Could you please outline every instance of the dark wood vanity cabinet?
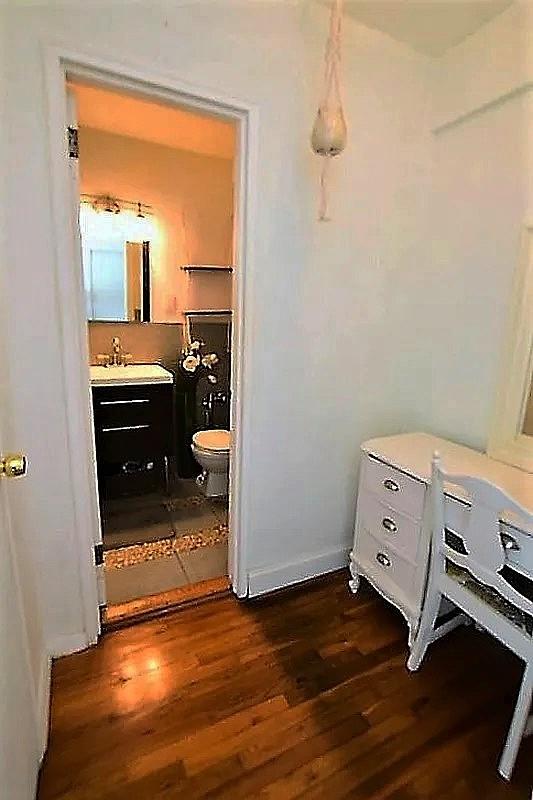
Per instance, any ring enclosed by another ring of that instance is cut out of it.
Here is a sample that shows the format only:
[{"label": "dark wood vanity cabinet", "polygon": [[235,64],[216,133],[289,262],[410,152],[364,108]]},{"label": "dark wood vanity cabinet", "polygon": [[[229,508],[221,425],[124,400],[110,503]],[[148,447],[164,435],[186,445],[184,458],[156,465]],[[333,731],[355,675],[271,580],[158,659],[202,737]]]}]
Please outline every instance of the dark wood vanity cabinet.
[{"label": "dark wood vanity cabinet", "polygon": [[173,409],[173,385],[168,383],[153,384],[92,387],[97,466],[98,470],[100,494],[104,496],[109,493],[108,478],[121,475],[127,483],[127,478],[149,470],[163,474],[162,469],[168,469],[168,460],[174,452]]}]

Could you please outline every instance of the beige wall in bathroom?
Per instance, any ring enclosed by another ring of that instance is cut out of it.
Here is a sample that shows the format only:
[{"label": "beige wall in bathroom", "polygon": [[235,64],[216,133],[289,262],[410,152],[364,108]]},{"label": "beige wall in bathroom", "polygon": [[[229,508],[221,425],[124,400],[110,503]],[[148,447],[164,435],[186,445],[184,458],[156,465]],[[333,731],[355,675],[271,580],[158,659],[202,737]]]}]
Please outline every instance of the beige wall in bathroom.
[{"label": "beige wall in bathroom", "polygon": [[233,160],[198,154],[86,127],[80,127],[80,191],[87,194],[108,195],[135,202],[140,201],[153,207],[155,232],[151,248],[152,274],[152,319],[157,322],[180,321],[182,309],[230,307],[231,299],[231,278],[227,276],[189,276],[178,267],[184,264],[230,264],[232,259]]},{"label": "beige wall in bathroom", "polygon": [[88,322],[88,329],[90,360],[92,364],[96,363],[97,354],[109,354],[111,350],[111,341],[113,336],[118,336],[125,352],[132,354],[133,361],[137,363],[148,363],[157,362],[172,367],[176,362],[177,356],[182,346],[182,338],[183,330],[181,324],[133,323]]}]

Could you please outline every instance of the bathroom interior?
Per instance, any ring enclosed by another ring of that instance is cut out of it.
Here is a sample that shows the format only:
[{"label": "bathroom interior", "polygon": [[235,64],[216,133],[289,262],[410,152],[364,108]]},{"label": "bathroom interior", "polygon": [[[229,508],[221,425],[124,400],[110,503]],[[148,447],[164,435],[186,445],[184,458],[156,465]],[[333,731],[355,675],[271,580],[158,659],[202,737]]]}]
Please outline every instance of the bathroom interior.
[{"label": "bathroom interior", "polygon": [[97,479],[102,536],[105,591],[104,620],[110,623],[227,590],[228,517],[233,269],[234,265],[234,201],[235,123],[90,84],[70,83],[69,88],[79,127],[79,212]]}]

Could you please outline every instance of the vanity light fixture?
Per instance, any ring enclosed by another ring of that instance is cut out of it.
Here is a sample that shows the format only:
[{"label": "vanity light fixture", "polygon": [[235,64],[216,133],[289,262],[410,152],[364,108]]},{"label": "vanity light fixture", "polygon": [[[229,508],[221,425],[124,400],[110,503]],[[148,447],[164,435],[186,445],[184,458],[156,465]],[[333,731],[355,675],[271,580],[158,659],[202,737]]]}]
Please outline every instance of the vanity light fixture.
[{"label": "vanity light fixture", "polygon": [[105,199],[105,206],[104,210],[109,213],[113,213],[116,214],[120,213],[121,209],[117,201],[108,196]]},{"label": "vanity light fixture", "polygon": [[106,195],[94,195],[82,194],[80,198],[81,205],[80,214],[80,222],[87,237],[93,236],[103,240],[121,240],[140,243],[146,241],[153,241],[157,233],[152,207],[141,202],[125,200]]},{"label": "vanity light fixture", "polygon": [[314,152],[324,158],[320,179],[320,194],[318,219],[322,221],[328,220],[327,211],[327,180],[331,158],[337,156],[345,149],[347,142],[347,128],[343,109],[340,82],[343,0],[332,0],[329,34],[326,46],[323,96],[318,109],[311,136],[311,145]]},{"label": "vanity light fixture", "polygon": [[80,199],[81,204],[90,205],[95,212],[104,211],[110,213],[117,214],[128,211],[135,214],[136,217],[143,219],[154,214],[152,207],[139,201],[134,201],[117,198],[107,195],[101,195],[81,194]]}]

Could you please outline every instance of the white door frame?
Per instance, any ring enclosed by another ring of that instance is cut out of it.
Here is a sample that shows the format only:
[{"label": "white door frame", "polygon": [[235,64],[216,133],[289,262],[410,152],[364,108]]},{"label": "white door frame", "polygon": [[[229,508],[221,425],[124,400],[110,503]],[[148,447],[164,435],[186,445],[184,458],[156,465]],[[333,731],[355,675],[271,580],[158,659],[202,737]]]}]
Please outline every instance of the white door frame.
[{"label": "white door frame", "polygon": [[[67,105],[66,90],[67,76],[193,108],[237,121],[239,134],[236,217],[236,262],[238,266],[234,273],[233,333],[232,338],[231,413],[233,436],[230,474],[229,545],[229,571],[233,589],[238,598],[248,595],[248,576],[246,539],[247,499],[245,429],[247,417],[243,414],[247,355],[245,351],[244,314],[245,277],[249,281],[253,256],[253,224],[257,158],[258,110],[254,105],[223,96],[211,90],[186,84],[173,76],[155,72],[143,66],[113,61],[98,54],[74,51],[69,46],[44,46],[45,84],[49,141],[53,245],[55,249],[55,270],[63,365],[63,377],[71,483],[74,503],[80,584],[87,644],[95,642],[100,631],[96,575],[93,554],[94,544],[101,541],[88,365],[89,361],[79,245],[72,210],[72,185],[66,152]],[[247,323],[251,327],[247,308]]]}]

